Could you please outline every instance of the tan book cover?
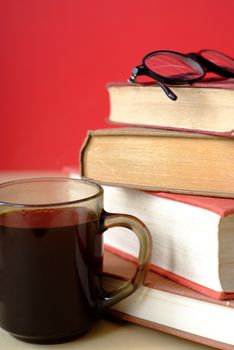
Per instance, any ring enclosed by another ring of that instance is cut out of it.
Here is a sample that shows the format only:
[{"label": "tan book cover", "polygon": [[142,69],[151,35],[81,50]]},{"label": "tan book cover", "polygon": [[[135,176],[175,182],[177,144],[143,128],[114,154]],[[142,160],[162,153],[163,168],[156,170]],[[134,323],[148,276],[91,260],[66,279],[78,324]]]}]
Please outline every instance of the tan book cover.
[{"label": "tan book cover", "polygon": [[234,197],[234,148],[234,142],[232,138],[184,132],[168,131],[146,128],[114,128],[112,129],[102,129],[89,132],[80,153],[80,167],[82,176],[93,179],[102,183],[131,187],[145,190],[181,193],[190,193],[200,195],[228,197]]},{"label": "tan book cover", "polygon": [[172,89],[178,97],[177,101],[172,101],[163,94],[161,88],[157,86],[132,86],[126,83],[119,83],[115,82],[107,84],[107,89],[109,96],[109,103],[110,109],[108,118],[108,122],[126,125],[135,125],[145,127],[149,127],[169,129],[186,130],[203,133],[212,134],[221,134],[227,136],[234,136],[234,79],[227,79],[220,82],[208,82],[210,83],[200,82],[192,85],[178,86],[171,86]]}]

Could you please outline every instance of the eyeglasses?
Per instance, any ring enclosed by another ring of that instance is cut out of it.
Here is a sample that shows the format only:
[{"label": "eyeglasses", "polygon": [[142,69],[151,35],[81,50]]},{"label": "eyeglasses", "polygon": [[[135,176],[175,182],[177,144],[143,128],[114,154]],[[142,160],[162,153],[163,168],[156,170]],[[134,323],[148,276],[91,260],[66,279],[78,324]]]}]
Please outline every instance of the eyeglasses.
[{"label": "eyeglasses", "polygon": [[174,93],[166,84],[172,85],[189,84],[202,80],[209,71],[219,76],[227,78],[234,77],[234,59],[220,52],[213,50],[202,50],[198,53],[192,53],[184,54],[172,51],[164,50],[160,50],[149,53],[142,59],[142,64],[133,68],[131,77],[127,81],[133,85],[148,85],[153,83],[146,82],[142,83],[137,81],[137,77],[142,76],[146,76],[154,80],[163,90],[170,99],[175,100],[178,98]]}]

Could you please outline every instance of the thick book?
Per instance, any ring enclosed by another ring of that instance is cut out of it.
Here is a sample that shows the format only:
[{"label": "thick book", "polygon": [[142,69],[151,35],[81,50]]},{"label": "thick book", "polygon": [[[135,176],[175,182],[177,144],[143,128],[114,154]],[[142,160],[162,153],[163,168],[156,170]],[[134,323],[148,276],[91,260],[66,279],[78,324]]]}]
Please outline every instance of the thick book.
[{"label": "thick book", "polygon": [[111,83],[107,85],[107,90],[109,94],[109,103],[110,109],[108,119],[109,122],[113,123],[153,127],[158,128],[186,130],[194,132],[213,134],[220,134],[232,137],[234,136],[234,79],[228,79],[223,82],[201,83],[197,83],[191,86],[171,86],[172,89],[179,98],[175,101],[167,98],[160,87],[156,86],[132,86],[126,83]]},{"label": "thick book", "polygon": [[[211,346],[219,349],[230,350],[234,350],[234,334],[233,330],[234,316],[234,300],[230,301],[218,301],[193,291],[153,272],[149,272],[143,286],[139,287],[133,294],[117,304],[111,307],[109,313],[124,320],[164,332],[196,342]],[[135,264],[107,252],[104,255],[104,268],[105,274],[104,281],[105,289],[112,290],[120,285],[133,276],[135,269]]]},{"label": "thick book", "polygon": [[81,173],[83,177],[95,179],[105,184],[111,184],[147,190],[181,193],[190,193],[209,196],[234,197],[234,138],[185,132],[169,131],[146,128],[113,128],[95,130],[89,132],[80,153],[80,163]]},{"label": "thick book", "polygon": [[[216,299],[234,299],[234,199],[163,193],[154,193],[118,187],[104,186],[104,207],[106,211],[129,214],[137,217],[145,223],[151,233],[153,245],[151,264],[151,270],[158,273],[192,289]],[[118,227],[110,230],[104,236],[105,245],[113,252],[132,261],[138,255],[139,243],[131,231]]]}]

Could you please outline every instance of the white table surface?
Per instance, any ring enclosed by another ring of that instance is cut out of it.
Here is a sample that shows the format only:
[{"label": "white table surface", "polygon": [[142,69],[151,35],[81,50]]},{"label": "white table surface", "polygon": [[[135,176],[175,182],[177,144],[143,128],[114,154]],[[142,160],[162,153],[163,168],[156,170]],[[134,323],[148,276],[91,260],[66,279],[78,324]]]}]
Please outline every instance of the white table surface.
[{"label": "white table surface", "polygon": [[[37,350],[48,349],[68,350],[72,349],[87,350],[120,350],[136,350],[140,349],[145,350],[200,350],[207,350],[211,349],[210,347],[200,344],[188,341],[177,337],[122,321],[116,319],[102,318],[97,323],[93,329],[82,337],[76,340],[62,344],[50,345],[37,345],[23,342],[16,339],[3,330],[0,329],[0,350]],[[56,171],[52,172],[45,171],[37,172],[6,172],[0,171],[0,182],[21,178],[46,176],[61,175],[61,173]]]},{"label": "white table surface", "polygon": [[75,349],[84,350],[132,350],[182,350],[207,350],[212,348],[199,344],[195,343],[170,335],[153,330],[117,320],[107,319],[101,319],[90,332],[78,339],[70,342],[53,345],[41,345],[26,343],[16,339],[4,331],[0,329],[0,350],[43,350],[47,349],[66,350],[71,350]]}]

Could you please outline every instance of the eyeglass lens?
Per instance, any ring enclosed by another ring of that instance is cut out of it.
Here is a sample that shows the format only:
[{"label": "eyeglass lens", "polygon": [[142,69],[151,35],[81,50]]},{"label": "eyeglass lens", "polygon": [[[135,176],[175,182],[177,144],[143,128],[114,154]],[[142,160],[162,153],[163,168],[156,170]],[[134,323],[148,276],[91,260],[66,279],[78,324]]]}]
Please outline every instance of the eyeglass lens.
[{"label": "eyeglass lens", "polygon": [[179,79],[181,82],[199,78],[203,76],[204,72],[201,66],[194,61],[194,60],[176,53],[168,52],[159,52],[145,57],[144,63],[150,70],[163,77],[168,78],[175,79]]},{"label": "eyeglass lens", "polygon": [[234,60],[231,58],[219,52],[212,50],[203,50],[199,52],[200,55],[214,64],[227,70],[233,73],[234,73]]}]

